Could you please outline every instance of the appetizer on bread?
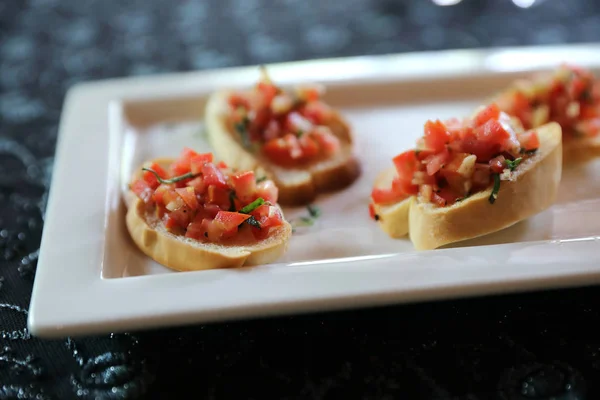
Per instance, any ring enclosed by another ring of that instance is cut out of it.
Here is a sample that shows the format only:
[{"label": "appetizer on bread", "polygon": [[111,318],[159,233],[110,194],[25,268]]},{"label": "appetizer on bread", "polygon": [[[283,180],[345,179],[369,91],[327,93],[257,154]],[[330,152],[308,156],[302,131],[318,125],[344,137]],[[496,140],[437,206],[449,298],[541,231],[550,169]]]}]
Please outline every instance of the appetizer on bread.
[{"label": "appetizer on bread", "polygon": [[550,122],[557,122],[562,127],[563,141],[563,150],[578,159],[583,151],[593,156],[600,153],[600,81],[595,79],[592,73],[585,69],[568,65],[563,65],[554,71],[535,75],[530,79],[517,81],[509,89],[499,94],[495,100],[502,110],[519,119],[525,129],[533,129]]},{"label": "appetizer on bread", "polygon": [[212,153],[200,154],[185,147],[177,159],[159,159],[147,162],[133,177],[130,188],[135,197],[127,199],[128,207],[126,218],[126,226],[135,244],[149,257],[171,269],[183,271],[236,267],[269,263],[281,256],[286,251],[291,232],[291,228],[277,203],[278,189],[271,180],[256,177],[253,171],[235,171],[222,162],[214,163]]},{"label": "appetizer on bread", "polygon": [[549,123],[534,130],[525,131],[518,122],[499,110],[497,105],[491,104],[466,120],[426,121],[423,136],[417,142],[417,147],[400,154],[393,159],[394,167],[380,174],[371,193],[370,214],[387,234],[395,238],[408,234],[416,250],[432,249],[451,243],[473,238],[503,229],[544,210],[554,202],[562,172],[562,147],[561,128],[558,123]]},{"label": "appetizer on bread", "polygon": [[274,181],[279,189],[279,200],[282,205],[301,205],[309,203],[321,192],[339,190],[354,182],[360,173],[359,164],[353,154],[353,139],[350,127],[340,114],[322,101],[323,87],[315,85],[302,86],[286,91],[274,84],[262,67],[262,77],[255,86],[243,91],[220,91],[213,94],[206,105],[205,116],[208,137],[217,155],[231,166],[245,170],[254,170]]}]

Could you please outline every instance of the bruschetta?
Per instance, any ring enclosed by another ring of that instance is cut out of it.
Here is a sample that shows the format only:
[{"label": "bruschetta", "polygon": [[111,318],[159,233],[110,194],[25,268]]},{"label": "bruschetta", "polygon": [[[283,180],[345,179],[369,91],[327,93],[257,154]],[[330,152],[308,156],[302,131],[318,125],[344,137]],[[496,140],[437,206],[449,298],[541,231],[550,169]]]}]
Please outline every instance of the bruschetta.
[{"label": "bruschetta", "polygon": [[231,169],[224,162],[215,163],[212,153],[200,154],[186,147],[177,159],[160,159],[149,161],[135,174],[130,184],[131,193],[124,197],[127,204],[126,226],[133,241],[141,251],[159,263],[174,270],[185,271],[236,267],[271,263],[286,252],[291,233],[291,227],[277,203],[278,189],[272,181],[255,176],[254,171],[242,171]]},{"label": "bruschetta", "polygon": [[558,123],[549,123],[534,130],[525,131],[518,122],[499,110],[497,105],[491,104],[466,120],[426,121],[423,136],[418,140],[416,148],[403,152],[393,159],[394,167],[381,173],[371,193],[370,214],[388,235],[395,238],[408,234],[416,250],[426,250],[488,234],[508,227],[548,208],[555,200],[562,172],[562,141],[561,128]]},{"label": "bruschetta", "polygon": [[600,83],[591,72],[585,69],[569,65],[562,65],[554,71],[537,74],[528,79],[518,80],[509,88],[498,95],[494,100],[503,111],[519,119],[522,125],[527,129],[533,129],[550,122],[556,122],[561,125],[563,137],[563,148],[565,161],[600,155]]},{"label": "bruschetta", "polygon": [[208,138],[217,155],[230,165],[245,170],[253,170],[274,181],[279,189],[279,200],[281,205],[304,205],[314,200],[319,193],[342,189],[354,182],[360,174],[360,166],[353,153],[353,136],[349,125],[340,113],[322,101],[323,86],[308,85],[285,90],[273,83],[262,67],[262,77],[254,87],[241,91],[219,91],[210,96],[205,109],[205,120]]}]

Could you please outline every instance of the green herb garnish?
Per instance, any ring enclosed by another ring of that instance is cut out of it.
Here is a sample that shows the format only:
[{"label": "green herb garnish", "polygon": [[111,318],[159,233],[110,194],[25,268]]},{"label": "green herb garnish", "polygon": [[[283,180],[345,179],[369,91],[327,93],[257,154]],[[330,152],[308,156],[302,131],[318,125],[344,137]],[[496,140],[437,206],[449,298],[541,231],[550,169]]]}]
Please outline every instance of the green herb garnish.
[{"label": "green herb garnish", "polygon": [[308,205],[307,208],[309,215],[300,217],[296,220],[291,222],[293,228],[293,232],[295,232],[295,228],[303,226],[313,226],[317,219],[321,214],[321,210],[316,206],[312,205]]},{"label": "green herb garnish", "polygon": [[500,175],[496,173],[497,174],[493,174],[494,183],[493,187],[492,192],[489,198],[489,201],[492,205],[496,201],[500,187]]},{"label": "green herb garnish", "polygon": [[522,159],[521,157],[518,158],[512,161],[507,159],[506,162],[508,168],[512,171],[514,171],[519,164],[521,163]]},{"label": "green herb garnish", "polygon": [[249,134],[247,128],[247,127],[250,122],[251,121],[247,118],[249,117],[244,117],[241,122],[239,122],[234,125],[235,129],[241,137],[244,147],[248,148],[251,146]]},{"label": "green herb garnish", "polygon": [[536,153],[538,149],[527,150],[523,148],[520,149],[520,154],[522,154],[531,155]]},{"label": "green herb garnish", "polygon": [[253,227],[260,229],[262,228],[260,224],[255,218],[255,217],[251,215],[248,219],[244,221],[246,223]]},{"label": "green herb garnish", "polygon": [[299,137],[300,137],[305,133],[300,129],[299,128],[296,132],[296,136]]},{"label": "green herb garnish", "polygon": [[263,177],[256,178],[256,183],[259,183],[264,181],[268,179],[267,178],[266,176],[261,176]]},{"label": "green herb garnish", "polygon": [[235,199],[237,198],[236,193],[235,191],[231,191],[229,194],[230,206],[229,210],[230,212],[234,212],[236,211],[235,206]]},{"label": "green herb garnish", "polygon": [[157,179],[161,184],[171,184],[188,179],[194,178],[202,174],[199,173],[197,174],[194,174],[191,172],[178,176],[168,179],[164,179],[160,177],[158,173],[151,169],[147,168],[142,168],[143,171],[147,171],[152,173]]},{"label": "green herb garnish", "polygon": [[316,206],[312,205],[308,205],[307,208],[308,211],[310,215],[310,217],[314,218],[318,218],[321,214],[321,210]]},{"label": "green herb garnish", "polygon": [[253,211],[257,208],[265,203],[264,199],[259,197],[251,203],[242,208],[239,212],[245,214],[247,214]]}]

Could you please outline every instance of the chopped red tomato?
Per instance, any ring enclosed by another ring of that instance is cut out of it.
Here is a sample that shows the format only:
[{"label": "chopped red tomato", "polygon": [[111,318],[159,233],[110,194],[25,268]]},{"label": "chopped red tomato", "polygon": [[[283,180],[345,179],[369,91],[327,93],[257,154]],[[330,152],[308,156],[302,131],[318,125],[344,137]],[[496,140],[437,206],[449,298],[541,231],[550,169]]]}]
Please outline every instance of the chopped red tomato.
[{"label": "chopped red tomato", "polygon": [[398,173],[402,177],[412,176],[417,168],[418,159],[417,159],[415,150],[410,150],[405,152],[404,152],[393,158],[393,162]]},{"label": "chopped red tomato", "polygon": [[500,173],[504,170],[505,166],[505,156],[501,155],[494,158],[489,162],[490,168],[494,173]]},{"label": "chopped red tomato", "polygon": [[377,219],[376,216],[374,205],[373,203],[369,203],[369,212],[370,218],[375,219]]},{"label": "chopped red tomato", "polygon": [[276,96],[278,92],[278,88],[272,84],[264,82],[259,82],[257,86],[259,91],[263,96],[263,101],[264,99],[265,104],[270,104],[274,97]]},{"label": "chopped red tomato", "polygon": [[519,135],[519,141],[521,145],[522,148],[526,151],[530,151],[539,148],[540,142],[539,144],[539,139],[537,133],[534,131],[530,131]]},{"label": "chopped red tomato", "polygon": [[[152,189],[156,189],[160,184],[157,177],[153,173],[149,171],[144,171],[142,176],[143,180],[147,182]],[[165,179],[169,178],[167,173],[162,166],[157,163],[152,163],[148,168],[152,170],[158,174],[160,178]]]},{"label": "chopped red tomato", "polygon": [[231,208],[231,200],[230,191],[212,185],[208,187],[207,195],[208,194],[206,199],[207,203],[212,204],[218,205],[222,209],[227,210]]},{"label": "chopped red tomato", "polygon": [[443,150],[449,141],[450,135],[445,125],[441,121],[437,120],[435,121],[428,121],[425,123],[424,136],[425,144],[427,148],[435,152],[439,152]]},{"label": "chopped red tomato", "polygon": [[194,212],[199,206],[196,196],[194,188],[189,186],[187,187],[174,189],[179,195],[188,207]]},{"label": "chopped red tomato", "polygon": [[219,211],[213,220],[223,225],[223,229],[225,234],[229,235],[233,233],[237,232],[238,226],[251,217],[247,214],[242,214],[237,212]]},{"label": "chopped red tomato", "polygon": [[319,145],[317,141],[311,136],[304,134],[299,139],[299,143],[303,153],[303,157],[307,158],[311,158],[319,153]]},{"label": "chopped red tomato", "polygon": [[152,198],[153,191],[151,186],[143,179],[137,179],[131,186],[131,190],[141,199],[147,204]]},{"label": "chopped red tomato", "polygon": [[407,197],[406,194],[397,191],[392,188],[387,189],[385,188],[374,188],[372,191],[371,196],[373,200],[376,204],[389,204],[398,202],[402,200]]},{"label": "chopped red tomato", "polygon": [[315,101],[308,103],[300,109],[300,113],[310,121],[314,124],[319,125],[325,124],[331,117],[332,110],[324,103],[319,101]]},{"label": "chopped red tomato", "polygon": [[431,156],[426,159],[426,170],[428,175],[432,176],[442,168],[450,159],[450,154],[448,150],[444,148],[441,152]]},{"label": "chopped red tomato", "polygon": [[500,115],[500,110],[496,103],[492,103],[479,112],[475,117],[473,121],[474,126],[480,126],[487,122],[491,119],[496,121]]},{"label": "chopped red tomato", "polygon": [[173,175],[176,176],[183,175],[191,171],[191,158],[198,155],[198,153],[191,149],[187,147],[185,147],[178,158],[175,162],[171,164],[170,168]]},{"label": "chopped red tomato", "polygon": [[278,199],[278,189],[274,182],[270,180],[266,180],[257,184],[256,195],[257,199],[259,197],[263,198],[266,202],[270,202],[272,204],[276,204]]},{"label": "chopped red tomato", "polygon": [[277,207],[264,204],[256,208],[251,214],[255,218],[262,228],[268,228],[278,226],[283,222],[283,218],[278,208]]},{"label": "chopped red tomato", "polygon": [[311,133],[311,137],[313,137],[317,142],[319,146],[323,151],[326,155],[332,155],[338,152],[341,146],[340,140],[333,134],[329,128],[323,127],[318,127]]},{"label": "chopped red tomato", "polygon": [[205,154],[197,154],[190,157],[190,168],[192,173],[197,174],[201,172],[202,172],[202,167],[203,167],[205,163],[212,163],[213,161],[213,157],[212,153],[207,153]]},{"label": "chopped red tomato", "polygon": [[[256,180],[255,175],[253,171],[244,171],[233,174],[230,178],[232,186],[235,191],[237,197],[243,199],[248,199],[252,197],[256,191]],[[252,201],[253,199],[249,200]]]},{"label": "chopped red tomato", "polygon": [[218,167],[211,163],[205,163],[202,167],[202,171],[203,177],[205,184],[209,186],[212,185],[219,188],[228,188],[228,184],[222,171]]},{"label": "chopped red tomato", "polygon": [[228,99],[228,103],[232,108],[236,109],[240,107],[247,109],[249,109],[250,105],[247,99],[244,97],[240,95],[232,94]]}]

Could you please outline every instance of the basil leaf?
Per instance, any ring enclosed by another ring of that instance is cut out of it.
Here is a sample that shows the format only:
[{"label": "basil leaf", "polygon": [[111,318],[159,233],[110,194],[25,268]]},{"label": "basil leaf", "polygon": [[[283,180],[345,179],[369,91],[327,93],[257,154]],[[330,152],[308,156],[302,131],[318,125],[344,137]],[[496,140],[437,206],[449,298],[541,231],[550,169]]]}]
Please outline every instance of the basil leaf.
[{"label": "basil leaf", "polygon": [[321,210],[316,206],[312,205],[308,205],[307,207],[310,217],[314,218],[318,218],[321,214]]},{"label": "basil leaf", "polygon": [[147,168],[142,168],[143,171],[147,171],[152,173],[157,179],[161,184],[172,184],[187,179],[194,178],[202,174],[199,173],[197,174],[194,174],[190,172],[183,175],[178,176],[168,179],[164,179],[160,177],[158,173],[151,169]]},{"label": "basil leaf", "polygon": [[253,227],[260,229],[262,228],[260,224],[255,218],[254,216],[249,216],[251,217],[244,221],[246,223]]},{"label": "basil leaf", "polygon": [[500,175],[498,174],[493,174],[494,183],[493,187],[492,192],[489,198],[489,201],[492,205],[496,201],[500,187]]},{"label": "basil leaf", "polygon": [[521,163],[522,159],[522,157],[520,157],[512,161],[507,159],[506,162],[508,168],[512,171],[514,171],[519,164]]},{"label": "basil leaf", "polygon": [[267,178],[266,176],[261,176],[263,177],[256,178],[256,183],[259,183],[264,181],[268,179]]},{"label": "basil leaf", "polygon": [[251,203],[242,208],[239,212],[245,214],[247,214],[253,211],[257,208],[265,203],[264,199],[259,197]]}]

